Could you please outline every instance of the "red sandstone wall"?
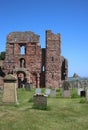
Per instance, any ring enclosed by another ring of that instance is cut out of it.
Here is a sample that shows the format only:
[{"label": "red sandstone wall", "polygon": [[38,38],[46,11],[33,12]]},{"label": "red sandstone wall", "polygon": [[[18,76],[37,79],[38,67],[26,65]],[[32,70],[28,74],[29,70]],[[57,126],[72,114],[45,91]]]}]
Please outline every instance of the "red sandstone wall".
[{"label": "red sandstone wall", "polygon": [[[28,70],[30,74],[30,82],[33,82],[34,85],[37,86],[37,75],[40,74],[41,70],[41,49],[39,45],[39,36],[31,32],[25,33],[26,32],[20,33],[22,32],[18,33],[13,32],[15,33],[10,33],[7,38],[6,51],[6,57],[4,63],[5,72],[7,75],[7,73],[12,71],[14,70],[19,71],[21,66],[19,65],[21,64],[20,61],[22,59],[24,59],[25,63],[25,66],[23,67],[27,68],[24,70],[26,71]],[[21,46],[24,46],[25,50],[25,55],[21,54]],[[26,41],[29,39],[26,39],[29,34],[30,39],[28,40],[30,41]],[[15,37],[14,35],[18,36],[17,37],[16,41],[15,42]],[[17,34],[19,35],[16,35]]]},{"label": "red sandstone wall", "polygon": [[[16,71],[16,73],[19,71],[24,71],[26,75],[27,78],[29,78],[30,82],[34,84],[33,85],[37,87],[41,85],[41,87],[59,87],[61,80],[66,80],[68,76],[68,63],[66,59],[61,57],[61,47],[60,34],[54,34],[50,30],[46,31],[46,48],[42,50],[39,44],[39,35],[37,35],[32,32],[14,32],[10,33],[7,37],[6,50],[6,54],[4,62],[4,71],[6,75],[9,72]],[[21,54],[21,47],[24,46],[25,50],[25,54]],[[22,60],[24,60],[25,64],[24,64]],[[63,75],[65,72],[65,78]],[[43,68],[44,66],[44,70],[42,70]]]},{"label": "red sandstone wall", "polygon": [[61,80],[61,60],[60,55],[61,51],[60,42],[60,34],[54,35],[51,31],[47,31],[46,34],[46,73],[45,77],[46,87],[59,87],[59,84]]}]

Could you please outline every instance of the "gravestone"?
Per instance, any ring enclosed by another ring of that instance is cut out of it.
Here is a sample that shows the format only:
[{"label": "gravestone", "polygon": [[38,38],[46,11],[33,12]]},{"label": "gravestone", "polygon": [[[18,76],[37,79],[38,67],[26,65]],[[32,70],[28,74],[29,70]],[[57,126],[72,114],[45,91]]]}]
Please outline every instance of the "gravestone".
[{"label": "gravestone", "polygon": [[44,110],[47,106],[47,96],[41,93],[41,88],[36,88],[35,93],[33,97],[34,107],[43,109],[44,107]]},{"label": "gravestone", "polygon": [[70,83],[68,81],[64,81],[62,86],[63,88],[63,94],[62,92],[63,97],[70,97],[70,89],[69,91]]},{"label": "gravestone", "polygon": [[84,89],[82,86],[81,80],[80,82],[78,79],[77,83],[78,93],[79,97],[81,95],[81,91],[85,90]]},{"label": "gravestone", "polygon": [[38,95],[39,94],[35,94],[33,97],[34,107],[39,108],[41,108],[42,109],[47,107],[47,96],[42,94]]},{"label": "gravestone", "polygon": [[51,89],[50,93],[50,97],[56,97],[56,89]]},{"label": "gravestone", "polygon": [[17,82],[15,81],[17,81],[16,77],[10,74],[6,76],[5,75],[4,81],[4,85],[3,98],[2,99],[3,103],[5,103],[9,104],[10,102],[10,104],[13,103],[17,103],[17,91],[16,90],[17,86]]},{"label": "gravestone", "polygon": [[48,87],[45,91],[45,93],[48,97],[50,94],[51,88],[50,90]]},{"label": "gravestone", "polygon": [[80,97],[85,97],[86,95],[85,89],[87,86],[86,81],[84,80],[80,81],[78,81],[78,95],[82,96]]},{"label": "gravestone", "polygon": [[86,88],[86,100],[88,103],[88,88]]},{"label": "gravestone", "polygon": [[36,94],[41,94],[41,88],[36,88],[35,93]]},{"label": "gravestone", "polygon": [[28,91],[30,91],[31,90],[30,83],[26,83],[25,85],[25,89]]}]

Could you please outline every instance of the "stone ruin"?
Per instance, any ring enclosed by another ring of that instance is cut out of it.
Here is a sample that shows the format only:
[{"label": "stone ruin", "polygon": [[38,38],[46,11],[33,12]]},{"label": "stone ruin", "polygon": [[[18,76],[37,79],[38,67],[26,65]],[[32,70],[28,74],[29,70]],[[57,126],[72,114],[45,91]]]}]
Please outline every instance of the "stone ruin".
[{"label": "stone ruin", "polygon": [[68,63],[67,59],[62,56],[61,55],[61,37],[59,33],[57,34],[52,33],[52,31],[51,30],[47,30],[46,33],[46,48],[41,48],[39,40],[40,40],[40,36],[30,31],[24,32],[12,32],[7,35],[6,46],[5,60],[4,61],[2,67],[5,74],[5,75],[10,74],[17,76],[18,82],[18,86],[19,88],[24,86],[27,82],[34,86],[35,87],[53,87],[57,88],[59,87],[62,80],[67,80],[68,78]]}]

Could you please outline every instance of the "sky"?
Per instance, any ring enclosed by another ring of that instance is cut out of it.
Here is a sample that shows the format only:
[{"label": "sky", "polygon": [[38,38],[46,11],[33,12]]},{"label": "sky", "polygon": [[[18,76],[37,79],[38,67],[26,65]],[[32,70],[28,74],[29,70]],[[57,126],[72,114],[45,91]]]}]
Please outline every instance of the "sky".
[{"label": "sky", "polygon": [[71,77],[75,73],[82,77],[88,77],[88,28],[88,0],[0,0],[0,52],[5,51],[6,47],[6,37],[10,32],[19,31],[31,31],[39,35],[40,35],[40,43],[42,48],[46,47],[45,46],[45,31],[48,30],[52,30],[52,32],[56,34],[59,33],[61,34],[61,55],[68,59],[68,76]]}]

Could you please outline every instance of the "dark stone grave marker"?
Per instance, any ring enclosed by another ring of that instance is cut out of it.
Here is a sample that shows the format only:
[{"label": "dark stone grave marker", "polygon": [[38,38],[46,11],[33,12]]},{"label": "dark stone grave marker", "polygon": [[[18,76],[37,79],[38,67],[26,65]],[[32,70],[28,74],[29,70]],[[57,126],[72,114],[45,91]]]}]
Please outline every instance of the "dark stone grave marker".
[{"label": "dark stone grave marker", "polygon": [[25,85],[25,89],[28,91],[31,90],[30,83],[26,83]]},{"label": "dark stone grave marker", "polygon": [[70,83],[68,81],[64,81],[62,86],[63,88],[63,95],[62,93],[63,97],[70,97],[70,89],[69,91]]}]

